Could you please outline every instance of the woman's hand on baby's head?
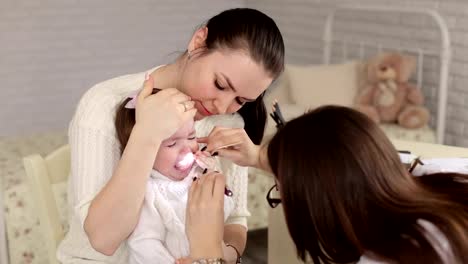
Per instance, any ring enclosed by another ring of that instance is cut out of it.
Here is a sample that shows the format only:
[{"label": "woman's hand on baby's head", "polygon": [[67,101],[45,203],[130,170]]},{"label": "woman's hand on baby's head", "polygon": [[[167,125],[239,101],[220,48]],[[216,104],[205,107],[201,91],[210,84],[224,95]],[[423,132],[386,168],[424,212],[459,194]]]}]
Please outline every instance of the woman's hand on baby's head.
[{"label": "woman's hand on baby's head", "polygon": [[159,143],[173,134],[186,122],[194,118],[197,110],[194,107],[194,101],[192,101],[190,97],[173,88],[167,88],[162,90],[155,94],[152,94],[154,83],[153,79],[150,75],[143,85],[143,90],[138,94],[136,106],[136,121],[135,125],[141,136],[153,143]]}]

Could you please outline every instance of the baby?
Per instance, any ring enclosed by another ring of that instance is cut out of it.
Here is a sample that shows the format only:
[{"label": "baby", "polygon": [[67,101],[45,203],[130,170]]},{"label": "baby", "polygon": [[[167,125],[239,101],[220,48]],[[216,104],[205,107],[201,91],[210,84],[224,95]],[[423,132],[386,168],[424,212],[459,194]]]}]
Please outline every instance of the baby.
[{"label": "baby", "polygon": [[[138,224],[128,240],[129,252],[129,263],[175,263],[176,259],[189,256],[189,246],[185,231],[185,219],[188,191],[194,177],[200,177],[204,168],[197,165],[214,166],[214,161],[198,151],[198,144],[195,137],[194,121],[190,120],[171,137],[163,141],[157,154],[150,177],[147,184],[145,198]],[[225,195],[225,221],[234,207],[234,201],[229,197]]]},{"label": "baby", "polygon": [[[139,220],[134,230],[127,240],[129,251],[129,263],[174,263],[178,259],[190,256],[188,239],[185,232],[185,220],[188,192],[194,177],[202,177],[204,169],[216,170],[220,167],[218,159],[198,150],[198,144],[196,139],[193,119],[186,123],[172,136],[161,143],[153,165],[153,169],[147,183],[144,201],[142,206]],[[135,92],[130,97],[126,98],[117,109],[115,122],[116,132],[123,152],[130,136],[130,132],[135,123]],[[230,197],[225,195],[224,208],[226,220],[234,208],[234,200]],[[153,93],[157,93],[159,89],[153,89]]]}]

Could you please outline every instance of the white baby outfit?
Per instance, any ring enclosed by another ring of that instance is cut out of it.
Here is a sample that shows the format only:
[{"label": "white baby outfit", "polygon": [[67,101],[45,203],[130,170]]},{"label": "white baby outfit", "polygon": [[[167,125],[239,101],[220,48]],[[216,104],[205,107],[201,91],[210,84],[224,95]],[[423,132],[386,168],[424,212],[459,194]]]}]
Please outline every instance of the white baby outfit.
[{"label": "white baby outfit", "polygon": [[[189,175],[181,181],[174,181],[168,178],[157,171],[153,170],[147,184],[144,202],[138,224],[132,234],[127,241],[129,250],[129,264],[152,263],[169,263],[174,264],[176,259],[189,256],[189,246],[188,239],[185,232],[185,220],[188,192],[190,186],[193,182],[194,170],[193,168]],[[225,196],[224,203],[225,221],[234,208],[234,202],[232,198]]]}]

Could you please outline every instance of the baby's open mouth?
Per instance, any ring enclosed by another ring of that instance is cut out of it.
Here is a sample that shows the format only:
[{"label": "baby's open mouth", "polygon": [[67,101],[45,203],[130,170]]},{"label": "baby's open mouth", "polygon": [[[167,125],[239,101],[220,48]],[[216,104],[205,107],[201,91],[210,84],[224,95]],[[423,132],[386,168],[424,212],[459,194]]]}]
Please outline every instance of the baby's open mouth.
[{"label": "baby's open mouth", "polygon": [[193,153],[190,152],[185,155],[177,162],[176,163],[174,167],[178,170],[181,171],[185,171],[191,168],[193,164],[195,161],[195,157]]}]

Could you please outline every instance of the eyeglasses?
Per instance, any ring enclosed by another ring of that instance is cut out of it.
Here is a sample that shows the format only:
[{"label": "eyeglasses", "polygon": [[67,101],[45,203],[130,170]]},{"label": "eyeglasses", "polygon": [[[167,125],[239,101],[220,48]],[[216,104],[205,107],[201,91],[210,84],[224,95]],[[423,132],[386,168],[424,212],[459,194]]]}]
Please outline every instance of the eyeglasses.
[{"label": "eyeglasses", "polygon": [[275,208],[281,203],[281,199],[279,198],[272,198],[273,189],[274,190],[276,190],[276,192],[279,192],[278,185],[276,184],[271,187],[266,196],[267,201],[271,208]]}]

